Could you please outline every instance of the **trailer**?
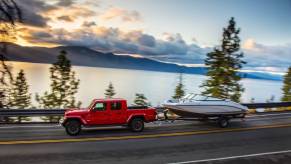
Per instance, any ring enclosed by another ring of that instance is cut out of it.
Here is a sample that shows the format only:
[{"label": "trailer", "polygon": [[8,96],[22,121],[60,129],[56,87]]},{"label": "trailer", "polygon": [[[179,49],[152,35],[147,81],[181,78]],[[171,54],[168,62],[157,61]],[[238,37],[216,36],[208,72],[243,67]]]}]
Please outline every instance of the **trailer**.
[{"label": "trailer", "polygon": [[232,119],[240,119],[244,120],[245,117],[247,113],[246,112],[242,113],[223,114],[213,115],[204,115],[192,117],[182,116],[177,115],[173,116],[173,114],[169,114],[169,109],[165,108],[158,108],[163,111],[159,113],[158,112],[158,116],[157,121],[175,122],[176,120],[189,121],[209,122],[216,122],[219,127],[224,128],[228,127]]},{"label": "trailer", "polygon": [[[213,97],[191,93],[178,100],[175,99],[167,100],[163,103],[163,107],[165,108],[164,113],[169,111],[179,116],[179,120],[187,120],[212,121],[216,121],[220,127],[224,128],[229,125],[229,120],[236,118],[244,118],[248,110],[249,109],[245,106],[227,99],[221,99]],[[167,116],[165,113],[165,119]]]}]

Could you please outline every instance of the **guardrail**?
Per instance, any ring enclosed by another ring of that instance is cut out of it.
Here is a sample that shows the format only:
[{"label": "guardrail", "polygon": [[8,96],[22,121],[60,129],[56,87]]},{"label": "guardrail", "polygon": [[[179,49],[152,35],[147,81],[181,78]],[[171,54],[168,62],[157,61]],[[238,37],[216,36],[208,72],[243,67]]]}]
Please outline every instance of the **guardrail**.
[{"label": "guardrail", "polygon": [[0,117],[3,116],[11,117],[22,116],[60,116],[64,115],[65,111],[64,109],[0,109]]},{"label": "guardrail", "polygon": [[269,108],[284,107],[291,107],[291,102],[273,102],[269,103],[242,103],[242,105],[246,106],[251,109],[262,108]]},{"label": "guardrail", "polygon": [[[64,115],[65,110],[63,109],[0,109],[0,117],[3,116],[9,117],[24,116],[60,116]],[[291,107],[291,102],[274,102],[270,103],[245,103],[241,104],[244,105],[251,109],[262,108],[267,108],[286,107]],[[156,108],[161,110],[164,108],[162,107],[158,107]]]}]

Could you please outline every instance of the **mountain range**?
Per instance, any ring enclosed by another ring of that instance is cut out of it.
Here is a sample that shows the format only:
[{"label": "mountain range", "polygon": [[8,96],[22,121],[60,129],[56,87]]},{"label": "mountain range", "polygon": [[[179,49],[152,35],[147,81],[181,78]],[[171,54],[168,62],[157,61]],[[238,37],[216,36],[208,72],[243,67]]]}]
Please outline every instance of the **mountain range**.
[{"label": "mountain range", "polygon": [[[54,63],[56,60],[58,55],[61,50],[65,50],[67,52],[67,56],[71,61],[72,65],[79,66],[101,67],[125,69],[144,70],[150,71],[171,72],[184,73],[205,75],[208,70],[204,67],[188,67],[175,64],[167,63],[162,62],[151,59],[145,58],[140,58],[129,56],[120,55],[116,55],[112,53],[105,53],[94,50],[86,47],[78,46],[61,46],[52,48],[40,47],[26,47],[11,43],[7,43],[7,59],[10,61],[14,61],[36,63]],[[246,73],[242,72],[239,74],[244,78],[262,79],[269,80],[282,80],[282,77],[280,76],[267,73],[249,72]]]}]

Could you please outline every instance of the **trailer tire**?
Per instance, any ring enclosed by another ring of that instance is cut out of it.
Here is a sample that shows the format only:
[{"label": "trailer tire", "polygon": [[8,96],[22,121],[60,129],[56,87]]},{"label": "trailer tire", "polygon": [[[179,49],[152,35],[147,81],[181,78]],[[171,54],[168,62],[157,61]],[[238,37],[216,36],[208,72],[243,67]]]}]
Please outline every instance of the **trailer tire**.
[{"label": "trailer tire", "polygon": [[225,128],[229,126],[229,119],[225,117],[220,117],[218,120],[218,124],[221,128]]},{"label": "trailer tire", "polygon": [[144,127],[144,120],[141,118],[133,118],[130,123],[129,126],[131,130],[131,131],[135,132],[139,132],[143,131]]},{"label": "trailer tire", "polygon": [[74,136],[78,135],[81,131],[81,124],[79,120],[71,119],[73,120],[68,120],[65,124],[65,128],[68,135],[73,136]]}]

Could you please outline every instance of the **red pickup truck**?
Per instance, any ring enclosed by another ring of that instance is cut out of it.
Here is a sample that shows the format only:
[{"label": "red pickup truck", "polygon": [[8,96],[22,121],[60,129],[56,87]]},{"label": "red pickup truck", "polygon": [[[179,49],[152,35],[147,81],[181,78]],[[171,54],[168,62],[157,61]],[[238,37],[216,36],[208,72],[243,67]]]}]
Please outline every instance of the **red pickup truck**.
[{"label": "red pickup truck", "polygon": [[70,109],[65,112],[64,118],[61,124],[65,127],[67,134],[72,135],[78,135],[83,127],[100,126],[110,125],[115,126],[119,125],[123,126],[125,125],[129,127],[132,131],[137,132],[141,132],[144,128],[144,121],[146,123],[155,121],[157,113],[155,108],[152,108],[144,106],[130,106],[132,107],[127,106],[126,100],[122,99],[94,99],[89,107],[84,109]]}]

